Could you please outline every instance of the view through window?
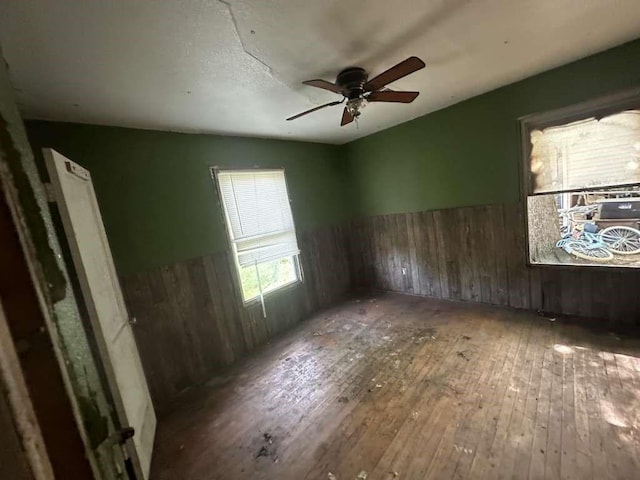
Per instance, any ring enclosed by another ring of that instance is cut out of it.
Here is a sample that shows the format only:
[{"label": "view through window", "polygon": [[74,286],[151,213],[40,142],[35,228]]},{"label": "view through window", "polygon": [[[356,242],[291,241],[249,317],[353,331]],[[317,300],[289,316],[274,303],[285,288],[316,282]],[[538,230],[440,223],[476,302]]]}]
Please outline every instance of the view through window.
[{"label": "view through window", "polygon": [[216,170],[216,176],[228,231],[238,271],[244,301],[261,298],[267,293],[300,280],[298,257],[299,252],[286,184],[284,170],[255,170]]},{"label": "view through window", "polygon": [[577,119],[535,125],[535,119],[526,124],[524,130],[526,145],[525,167],[529,257],[532,264],[587,265],[626,267],[640,267],[640,107],[613,110],[609,107],[604,114],[590,112]]}]

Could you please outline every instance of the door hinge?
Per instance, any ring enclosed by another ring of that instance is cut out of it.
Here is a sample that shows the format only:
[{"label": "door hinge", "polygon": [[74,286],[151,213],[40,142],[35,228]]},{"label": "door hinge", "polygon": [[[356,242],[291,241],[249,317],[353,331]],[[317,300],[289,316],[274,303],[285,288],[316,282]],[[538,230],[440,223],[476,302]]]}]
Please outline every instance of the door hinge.
[{"label": "door hinge", "polygon": [[115,440],[118,444],[123,445],[125,444],[127,440],[133,437],[135,433],[135,431],[133,427],[124,427],[115,432]]}]

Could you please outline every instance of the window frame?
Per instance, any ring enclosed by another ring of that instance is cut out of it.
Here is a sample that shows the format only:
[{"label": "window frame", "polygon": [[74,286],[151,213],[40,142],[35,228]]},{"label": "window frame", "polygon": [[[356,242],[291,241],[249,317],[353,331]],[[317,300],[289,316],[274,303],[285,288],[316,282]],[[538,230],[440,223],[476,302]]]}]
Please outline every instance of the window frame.
[{"label": "window frame", "polygon": [[[238,291],[244,307],[248,307],[257,303],[261,303],[261,297],[259,294],[248,299],[245,299],[241,276],[241,267],[239,263],[236,248],[232,240],[231,231],[230,220],[223,201],[218,178],[218,173],[223,172],[241,173],[242,172],[282,172],[284,179],[289,204],[291,204],[291,199],[289,195],[289,190],[285,168],[283,167],[239,167],[211,166],[209,168],[215,191],[223,223],[229,251],[231,255],[235,269],[234,282],[234,287]],[[272,296],[303,284],[304,280],[304,276],[300,257],[302,251],[296,255],[293,255],[296,279],[272,289],[263,292],[262,298],[265,299]],[[294,232],[298,240],[296,225],[296,221],[292,208],[291,213],[294,226]]]},{"label": "window frame", "polygon": [[[553,195],[566,192],[586,192],[603,190],[603,186],[582,188],[578,190],[562,190],[534,193],[532,187],[530,164],[530,158],[532,147],[530,140],[531,131],[570,123],[590,117],[601,118],[630,109],[640,109],[640,86],[552,110],[531,114],[518,118],[520,149],[520,200],[523,212],[523,222],[526,264],[527,268],[594,269],[604,269],[608,271],[633,271],[636,267],[615,265],[565,264],[547,263],[531,263],[531,257],[529,239],[529,225],[528,198],[541,195]],[[638,181],[633,183],[616,185],[618,187],[638,186]]]}]

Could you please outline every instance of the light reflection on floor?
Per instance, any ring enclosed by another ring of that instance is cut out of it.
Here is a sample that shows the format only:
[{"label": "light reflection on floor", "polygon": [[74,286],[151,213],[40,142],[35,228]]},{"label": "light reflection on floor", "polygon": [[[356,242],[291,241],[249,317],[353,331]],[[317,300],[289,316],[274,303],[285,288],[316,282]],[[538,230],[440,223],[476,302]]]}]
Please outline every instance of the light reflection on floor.
[{"label": "light reflection on floor", "polygon": [[[600,412],[603,419],[609,424],[624,430],[617,431],[618,437],[625,442],[634,443],[640,435],[640,357],[605,351],[596,352],[583,346],[559,344],[553,344],[554,351],[564,356],[576,354],[583,355],[589,361],[584,364],[595,370],[604,370],[604,380],[606,384],[598,390]],[[610,401],[607,397],[615,397],[615,402]]]}]

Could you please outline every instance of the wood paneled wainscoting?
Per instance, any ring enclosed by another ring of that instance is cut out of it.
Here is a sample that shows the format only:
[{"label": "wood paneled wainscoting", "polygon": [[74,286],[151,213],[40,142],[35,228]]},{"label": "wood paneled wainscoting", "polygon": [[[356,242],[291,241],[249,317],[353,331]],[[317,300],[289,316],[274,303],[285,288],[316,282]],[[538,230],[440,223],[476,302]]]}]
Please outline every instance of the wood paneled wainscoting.
[{"label": "wood paneled wainscoting", "polygon": [[267,318],[263,318],[261,305],[257,302],[244,306],[238,287],[232,258],[229,252],[222,252],[168,265],[151,271],[125,276],[121,281],[129,311],[137,319],[134,329],[140,354],[156,409],[162,411],[178,393],[188,387],[205,381],[224,367],[233,363],[278,334],[308,317],[314,312],[338,301],[348,294],[352,284],[348,262],[348,238],[346,229],[335,226],[299,233],[300,258],[304,276],[303,282],[274,293],[265,298]]},{"label": "wood paneled wainscoting", "polygon": [[526,262],[523,212],[520,204],[504,204],[374,216],[355,220],[351,227],[350,256],[354,285],[415,294],[439,298],[479,302],[541,311],[552,314],[563,314],[594,318],[610,322],[612,327],[640,328],[640,271],[583,267],[573,268],[527,267]]}]

